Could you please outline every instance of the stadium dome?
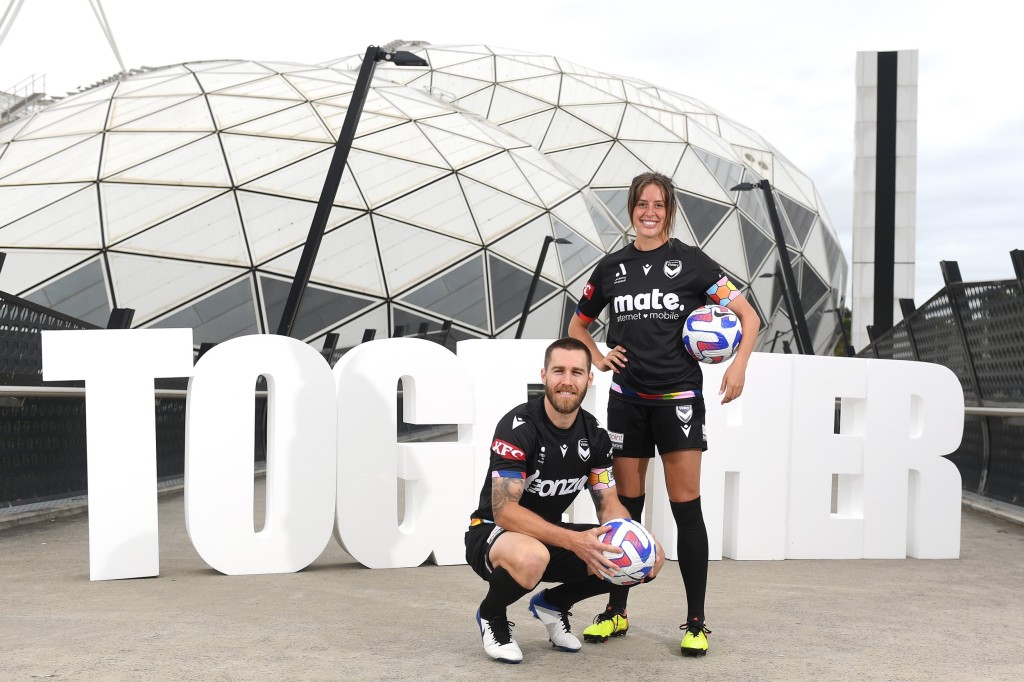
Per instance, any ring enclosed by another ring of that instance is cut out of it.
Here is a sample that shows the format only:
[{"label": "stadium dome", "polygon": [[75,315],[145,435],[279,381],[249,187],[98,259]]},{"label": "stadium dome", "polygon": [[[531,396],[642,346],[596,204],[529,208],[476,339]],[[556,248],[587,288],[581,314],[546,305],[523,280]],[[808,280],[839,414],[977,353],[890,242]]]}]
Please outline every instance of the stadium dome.
[{"label": "stadium dome", "polygon": [[[814,184],[757,133],[691,98],[637,80],[600,73],[554,57],[479,46],[434,46],[415,42],[388,48],[412,50],[428,60],[430,67],[378,67],[293,334],[313,343],[336,331],[342,346],[356,344],[368,328],[383,336],[451,323],[454,338],[513,337],[545,235],[570,241],[553,245],[544,263],[524,336],[551,337],[561,334],[595,262],[627,241],[625,202],[630,179],[646,169],[664,172],[676,182],[680,207],[675,236],[702,249],[724,266],[768,324],[762,349],[788,327],[771,227],[760,192],[729,192],[736,183],[767,178],[776,189],[782,222],[816,352],[829,352],[839,330],[830,314],[845,287],[847,265]],[[323,65],[242,61],[197,62],[144,70],[70,96],[0,129],[0,249],[6,253],[0,288],[99,325],[115,306],[135,309],[135,327],[193,327],[197,344],[276,330],[362,59],[354,57]]]}]

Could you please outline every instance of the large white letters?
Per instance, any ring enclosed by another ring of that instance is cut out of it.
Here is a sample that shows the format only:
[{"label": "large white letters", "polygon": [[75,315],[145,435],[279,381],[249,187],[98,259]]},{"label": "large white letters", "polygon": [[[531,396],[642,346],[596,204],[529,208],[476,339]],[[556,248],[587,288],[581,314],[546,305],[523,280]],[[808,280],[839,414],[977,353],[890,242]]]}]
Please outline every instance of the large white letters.
[{"label": "large white letters", "polygon": [[[431,558],[440,565],[464,562],[462,536],[488,468],[490,441],[498,418],[526,398],[528,384],[538,384],[546,341],[476,340],[459,342],[457,356],[428,340],[394,339],[365,343],[346,354],[333,370],[305,343],[272,335],[243,337],[216,346],[191,368],[191,330],[43,331],[44,380],[86,379],[90,518],[90,577],[97,580],[158,574],[153,377],[191,376],[188,393],[185,500],[188,532],[199,554],[214,568],[228,574],[291,572],[305,567],[321,553],[332,533],[353,557],[368,567],[416,566]],[[711,557],[743,559],[894,557],[947,558],[959,555],[960,477],[954,465],[943,457],[957,448],[963,429],[963,395],[951,371],[931,363],[754,354],[748,366],[744,395],[725,407],[717,393],[724,367],[704,366],[709,447],[702,465],[702,498]],[[255,381],[265,376],[269,395],[265,526],[255,531],[252,467]],[[658,462],[649,470],[646,521],[674,559],[675,527]],[[413,424],[458,424],[458,442],[397,443],[398,381],[404,389],[404,420]],[[604,421],[610,373],[598,373],[584,405]],[[592,503],[584,493],[566,513],[567,521],[597,521]],[[834,426],[836,400],[842,407],[839,431]]]},{"label": "large white letters", "polygon": [[85,379],[88,466],[90,578],[96,580],[154,576],[159,574],[155,416],[153,398],[155,378],[189,376],[192,366],[192,331],[187,329],[140,330],[42,331],[43,377],[46,381]]}]

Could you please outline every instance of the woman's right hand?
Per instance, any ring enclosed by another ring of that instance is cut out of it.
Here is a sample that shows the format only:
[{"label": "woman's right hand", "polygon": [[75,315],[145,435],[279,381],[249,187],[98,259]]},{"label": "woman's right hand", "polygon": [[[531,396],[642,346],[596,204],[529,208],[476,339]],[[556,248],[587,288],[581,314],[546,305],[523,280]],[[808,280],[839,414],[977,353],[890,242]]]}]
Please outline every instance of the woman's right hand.
[{"label": "woman's right hand", "polygon": [[623,369],[628,361],[625,348],[620,345],[610,350],[600,361],[594,364],[602,371],[612,370],[617,373]]}]

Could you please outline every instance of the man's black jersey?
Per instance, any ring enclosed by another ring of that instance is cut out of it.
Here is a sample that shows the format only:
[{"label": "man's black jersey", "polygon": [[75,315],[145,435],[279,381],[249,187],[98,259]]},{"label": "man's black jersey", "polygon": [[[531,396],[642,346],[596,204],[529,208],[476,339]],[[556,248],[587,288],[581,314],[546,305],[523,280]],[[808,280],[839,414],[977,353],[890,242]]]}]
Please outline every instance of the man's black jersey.
[{"label": "man's black jersey", "polygon": [[498,422],[492,442],[490,464],[480,495],[479,507],[471,516],[474,523],[494,520],[491,502],[493,478],[510,477],[523,480],[525,490],[518,504],[552,523],[561,521],[561,516],[584,487],[603,488],[613,487],[611,441],[594,416],[581,409],[572,427],[563,430],[555,426],[546,416],[543,397],[538,397],[513,409]]},{"label": "man's black jersey", "polygon": [[697,362],[685,350],[681,338],[686,318],[693,310],[706,304],[718,285],[729,285],[721,267],[699,249],[670,238],[665,244],[651,251],[639,251],[632,243],[601,259],[591,276],[578,303],[577,314],[588,326],[606,306],[611,306],[607,342],[608,346],[622,345],[626,350],[627,365],[613,377],[613,389],[621,393],[625,400],[646,404],[651,400],[677,401],[689,398],[702,387],[702,374]]}]

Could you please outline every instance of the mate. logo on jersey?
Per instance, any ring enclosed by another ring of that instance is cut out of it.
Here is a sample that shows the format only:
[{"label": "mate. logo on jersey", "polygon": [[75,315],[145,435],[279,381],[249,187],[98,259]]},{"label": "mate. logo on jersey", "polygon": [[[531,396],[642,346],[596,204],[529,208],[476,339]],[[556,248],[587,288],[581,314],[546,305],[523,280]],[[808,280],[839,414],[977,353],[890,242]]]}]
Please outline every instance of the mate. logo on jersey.
[{"label": "mate. logo on jersey", "polygon": [[578,441],[578,453],[581,459],[581,460],[585,461],[589,459],[590,455],[590,449],[588,440],[584,438]]},{"label": "mate. logo on jersey", "polygon": [[674,278],[680,274],[682,265],[680,260],[669,260],[664,263],[663,271],[666,276],[670,278]]},{"label": "mate. logo on jersey", "polygon": [[525,453],[517,447],[501,439],[496,438],[493,442],[491,449],[494,453],[505,459],[517,461],[525,461],[526,457]]},{"label": "mate. logo on jersey", "polygon": [[591,300],[593,294],[595,289],[594,285],[588,281],[584,288],[583,293],[583,297],[588,300]]}]

